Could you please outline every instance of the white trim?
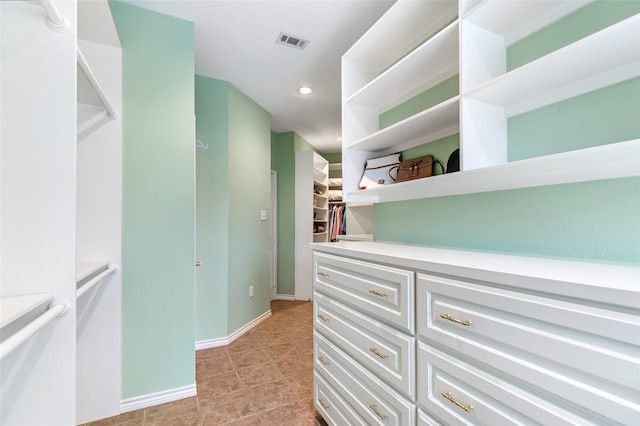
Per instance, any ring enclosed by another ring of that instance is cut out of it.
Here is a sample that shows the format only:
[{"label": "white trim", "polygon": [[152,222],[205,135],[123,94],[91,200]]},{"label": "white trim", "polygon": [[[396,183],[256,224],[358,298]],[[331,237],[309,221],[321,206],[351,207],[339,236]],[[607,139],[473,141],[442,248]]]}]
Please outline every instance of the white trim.
[{"label": "white trim", "polygon": [[271,316],[271,310],[268,311],[241,328],[236,331],[227,337],[203,340],[196,342],[195,347],[195,351],[199,350],[223,346],[225,346],[231,343],[254,327],[256,326]]},{"label": "white trim", "polygon": [[296,300],[294,295],[284,294],[277,294],[276,299],[279,300],[288,300],[292,301]]},{"label": "white trim", "polygon": [[197,394],[196,384],[194,384],[185,386],[158,392],[139,396],[127,399],[121,401],[120,412],[124,413],[141,409],[174,401],[198,395]]}]

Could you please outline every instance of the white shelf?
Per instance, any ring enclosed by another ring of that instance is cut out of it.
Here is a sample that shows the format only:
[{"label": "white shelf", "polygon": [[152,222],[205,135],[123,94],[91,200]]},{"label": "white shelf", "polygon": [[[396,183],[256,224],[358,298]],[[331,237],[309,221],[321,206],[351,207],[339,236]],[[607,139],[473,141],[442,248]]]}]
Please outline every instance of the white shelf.
[{"label": "white shelf", "polygon": [[518,161],[495,166],[437,176],[370,189],[348,193],[349,201],[375,203],[476,193],[523,188],[609,179],[640,176],[640,139]]},{"label": "white shelf", "polygon": [[[397,1],[373,26],[346,52],[343,58],[369,65],[377,74],[402,57],[448,24],[458,15],[458,1]],[[416,16],[430,16],[436,18],[429,20],[422,20],[410,19]]]},{"label": "white shelf", "polygon": [[89,277],[103,270],[107,269],[109,265],[109,261],[105,260],[96,260],[94,261],[80,261],[76,263],[76,282],[80,282]]},{"label": "white shelf", "polygon": [[[347,105],[354,104],[376,108],[379,112],[383,112],[405,101],[431,87],[457,74],[459,66],[458,55],[458,22],[456,21],[423,44],[345,101]],[[431,76],[425,79],[425,75]]]},{"label": "white shelf", "polygon": [[[408,149],[426,143],[457,133],[459,129],[459,97],[457,96],[430,108],[347,146],[346,148],[370,151],[379,151],[391,148],[398,150]],[[398,141],[403,141],[402,145],[398,147]]]},{"label": "white shelf", "polygon": [[623,81],[640,76],[640,50],[638,46],[638,34],[640,34],[640,15],[635,15],[601,31],[500,76],[463,94],[468,98],[505,108],[505,116],[510,117],[586,93]]},{"label": "white shelf", "polygon": [[18,295],[4,296],[0,297],[0,328],[3,328],[47,303],[53,300],[53,293],[38,293],[36,294]]},{"label": "white shelf", "polygon": [[504,38],[506,47],[573,13],[577,10],[595,1],[593,0],[532,1],[528,0],[513,1],[495,0],[484,0],[463,17],[465,21],[472,23]]},{"label": "white shelf", "polygon": [[373,241],[373,235],[371,234],[350,234],[352,235],[346,234],[348,235],[338,235],[338,237],[337,237],[339,241]]}]

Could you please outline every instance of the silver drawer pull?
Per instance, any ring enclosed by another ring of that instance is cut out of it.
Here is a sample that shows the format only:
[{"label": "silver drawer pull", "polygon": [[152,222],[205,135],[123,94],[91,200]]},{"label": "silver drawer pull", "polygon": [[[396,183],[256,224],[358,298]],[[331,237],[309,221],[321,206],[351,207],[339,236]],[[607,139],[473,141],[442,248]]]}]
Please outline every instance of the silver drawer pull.
[{"label": "silver drawer pull", "polygon": [[446,392],[448,393],[442,393],[441,395],[448,400],[466,412],[470,412],[473,408],[473,406],[471,405],[466,406],[455,399],[450,392]]},{"label": "silver drawer pull", "polygon": [[330,409],[331,407],[323,400],[325,399],[319,398],[318,401],[321,406],[325,409]]},{"label": "silver drawer pull", "polygon": [[441,314],[440,317],[442,318],[458,324],[460,324],[464,326],[469,326],[471,323],[471,321],[465,320],[461,320],[454,317],[448,314]]},{"label": "silver drawer pull", "polygon": [[383,359],[385,359],[389,357],[389,355],[383,354],[379,352],[377,348],[373,347],[368,349],[370,350],[370,351],[379,357]]},{"label": "silver drawer pull", "polygon": [[319,271],[318,273],[317,271],[317,275],[325,277],[329,277],[330,275],[324,272]]},{"label": "silver drawer pull", "polygon": [[386,293],[380,292],[376,290],[371,289],[370,291],[369,289],[369,293],[373,294],[380,297],[387,297],[388,295]]},{"label": "silver drawer pull", "polygon": [[318,314],[318,318],[319,318],[323,321],[329,321],[330,318],[324,315],[320,314],[319,316]]},{"label": "silver drawer pull", "polygon": [[373,410],[375,414],[379,416],[383,421],[387,419],[388,417],[388,416],[380,412],[376,404],[370,404],[369,407]]},{"label": "silver drawer pull", "polygon": [[327,359],[322,356],[319,356],[318,359],[323,365],[329,365],[330,363],[330,362],[326,360]]}]

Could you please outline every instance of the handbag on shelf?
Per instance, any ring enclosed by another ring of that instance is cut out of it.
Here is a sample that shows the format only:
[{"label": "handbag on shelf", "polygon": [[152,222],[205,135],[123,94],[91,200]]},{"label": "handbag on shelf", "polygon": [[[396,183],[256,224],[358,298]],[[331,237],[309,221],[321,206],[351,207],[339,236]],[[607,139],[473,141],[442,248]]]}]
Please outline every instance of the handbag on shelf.
[{"label": "handbag on shelf", "polygon": [[396,181],[401,182],[433,176],[433,171],[434,163],[437,163],[444,174],[444,168],[441,162],[436,159],[431,155],[427,155],[420,157],[403,161],[399,166]]},{"label": "handbag on shelf", "polygon": [[396,181],[396,177],[401,161],[402,153],[398,152],[393,154],[389,154],[384,156],[372,158],[365,161],[363,174],[359,184],[359,189],[369,189],[394,183]]}]

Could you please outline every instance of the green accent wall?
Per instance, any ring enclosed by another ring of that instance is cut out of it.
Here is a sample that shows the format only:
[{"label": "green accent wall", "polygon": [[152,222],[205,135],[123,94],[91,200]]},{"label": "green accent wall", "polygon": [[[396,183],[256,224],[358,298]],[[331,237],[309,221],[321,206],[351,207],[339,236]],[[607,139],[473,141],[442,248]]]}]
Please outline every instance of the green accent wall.
[{"label": "green accent wall", "polygon": [[513,161],[613,143],[640,138],[640,78],[636,78],[536,110],[510,118],[507,123],[508,141],[508,160]]},{"label": "green accent wall", "polygon": [[[270,115],[257,104],[229,83],[202,76],[196,76],[196,109],[198,138],[209,146],[209,150],[197,150],[197,191],[198,255],[203,265],[198,271],[197,283],[196,326],[198,341],[228,337],[270,310],[270,241],[269,218],[265,221],[259,220],[262,209],[270,215],[270,198],[271,142]],[[249,299],[249,286],[254,286],[254,297]]]},{"label": "green accent wall", "polygon": [[279,133],[272,132],[271,153],[271,168],[277,172],[277,191],[278,195],[277,208],[278,215],[277,220],[277,268],[278,284],[277,293],[294,296],[295,290],[295,182],[295,160],[294,139],[295,135],[293,132]]},{"label": "green accent wall", "polygon": [[567,17],[528,37],[507,48],[507,69],[511,70],[570,44],[584,37],[634,15],[640,12],[640,2],[632,0],[597,0]]},{"label": "green accent wall", "polygon": [[414,115],[454,97],[459,94],[459,75],[455,75],[430,88],[399,105],[385,112],[379,116],[379,128],[383,129]]},{"label": "green accent wall", "polygon": [[197,258],[203,265],[196,269],[196,342],[229,335],[228,330],[229,235],[229,190],[228,186],[229,174],[229,143],[228,129],[229,115],[228,100],[231,87],[229,83],[195,75],[196,135],[209,148],[196,150],[196,200]]},{"label": "green accent wall", "polygon": [[550,257],[573,258],[599,261],[640,263],[640,177],[601,181],[435,198],[374,205],[374,238],[378,240],[466,249],[514,253]]},{"label": "green accent wall", "polygon": [[125,399],[195,384],[194,321],[194,167],[194,59],[192,23],[112,0],[110,6],[122,46],[123,74],[123,104],[122,109],[123,137],[122,270],[122,395]]},{"label": "green accent wall", "polygon": [[[248,97],[232,86],[229,93],[229,241],[229,331],[234,332],[270,310],[270,231],[269,220],[260,221],[260,211],[264,210],[270,215],[270,149],[271,143],[270,114]],[[255,296],[249,300],[248,295],[250,285],[255,285]]]}]

